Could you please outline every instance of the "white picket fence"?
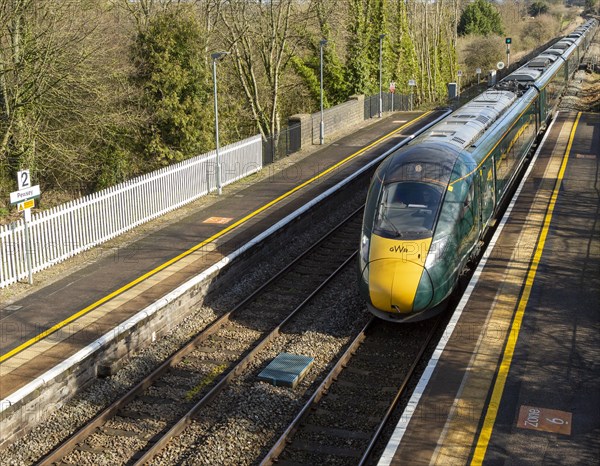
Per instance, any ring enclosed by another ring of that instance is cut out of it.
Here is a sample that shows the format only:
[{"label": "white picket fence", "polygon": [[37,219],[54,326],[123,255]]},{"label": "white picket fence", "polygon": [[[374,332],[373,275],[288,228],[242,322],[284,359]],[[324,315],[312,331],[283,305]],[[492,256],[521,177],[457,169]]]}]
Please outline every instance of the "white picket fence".
[{"label": "white picket fence", "polygon": [[[23,219],[5,226],[0,226],[0,288],[28,277],[27,255],[29,254],[32,274],[39,271],[110,239],[141,224],[216,190],[216,155],[214,151],[145,175],[43,212],[33,214],[28,226],[29,245],[26,244],[25,223]],[[262,169],[262,140],[259,135],[224,147],[219,150],[222,169],[222,186],[227,185]]]}]

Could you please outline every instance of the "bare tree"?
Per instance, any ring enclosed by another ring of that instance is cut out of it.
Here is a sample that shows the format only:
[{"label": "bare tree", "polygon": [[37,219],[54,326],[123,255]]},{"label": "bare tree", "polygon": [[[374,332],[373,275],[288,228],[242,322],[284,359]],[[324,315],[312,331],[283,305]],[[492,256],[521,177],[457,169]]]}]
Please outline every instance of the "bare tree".
[{"label": "bare tree", "polygon": [[36,128],[40,122],[35,107],[42,97],[50,92],[77,66],[88,57],[84,54],[73,53],[75,46],[92,33],[95,27],[93,22],[85,24],[73,21],[73,3],[48,0],[8,0],[2,4],[2,28],[0,32],[0,80],[2,115],[0,122],[0,161],[9,162],[14,169],[24,165],[35,167],[35,152]]},{"label": "bare tree", "polygon": [[220,18],[227,32],[223,38],[226,47],[231,53],[236,74],[259,131],[265,139],[269,136],[278,133],[281,127],[280,98],[282,76],[291,58],[296,52],[299,46],[300,31],[307,20],[307,15],[302,14],[299,3],[294,0],[265,1],[249,2],[242,0],[227,0],[220,11]]},{"label": "bare tree", "polygon": [[99,152],[108,145],[115,145],[112,132],[120,132],[119,123],[126,121],[131,108],[125,109],[122,96],[130,91],[121,71],[123,52],[121,48],[110,58],[115,47],[122,47],[118,38],[106,32],[118,33],[114,18],[106,19],[108,3],[89,0],[75,0],[68,2],[57,0],[8,0],[0,4],[0,174],[4,179],[18,169],[26,167],[34,171],[44,184],[70,190],[66,185],[89,184],[96,173],[101,170]]}]

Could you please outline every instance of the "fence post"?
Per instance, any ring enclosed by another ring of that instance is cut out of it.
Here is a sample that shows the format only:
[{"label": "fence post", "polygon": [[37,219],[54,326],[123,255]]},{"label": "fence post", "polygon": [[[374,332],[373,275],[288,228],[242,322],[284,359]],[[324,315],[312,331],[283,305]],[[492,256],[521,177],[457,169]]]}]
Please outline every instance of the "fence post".
[{"label": "fence post", "polygon": [[25,246],[26,264],[27,268],[28,282],[31,286],[33,284],[32,273],[31,249],[29,229],[29,223],[31,219],[31,209],[24,209],[24,224]]}]

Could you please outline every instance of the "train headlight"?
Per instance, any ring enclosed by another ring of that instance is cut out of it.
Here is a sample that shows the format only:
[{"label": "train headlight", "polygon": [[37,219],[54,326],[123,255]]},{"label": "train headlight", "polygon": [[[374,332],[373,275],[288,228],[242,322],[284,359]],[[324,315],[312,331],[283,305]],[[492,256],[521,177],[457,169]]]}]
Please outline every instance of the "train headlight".
[{"label": "train headlight", "polygon": [[369,271],[367,266],[369,261],[369,253],[370,239],[367,235],[363,234],[361,239],[360,250],[360,257],[359,261],[360,265],[360,272],[365,283],[368,282],[368,275]]},{"label": "train headlight", "polygon": [[369,243],[370,245],[369,237],[366,235],[364,233],[361,239],[361,256],[365,262],[368,262],[369,248]]},{"label": "train headlight", "polygon": [[433,241],[430,248],[426,259],[425,266],[426,269],[430,269],[434,265],[439,262],[443,255],[448,243],[449,236],[444,236]]}]

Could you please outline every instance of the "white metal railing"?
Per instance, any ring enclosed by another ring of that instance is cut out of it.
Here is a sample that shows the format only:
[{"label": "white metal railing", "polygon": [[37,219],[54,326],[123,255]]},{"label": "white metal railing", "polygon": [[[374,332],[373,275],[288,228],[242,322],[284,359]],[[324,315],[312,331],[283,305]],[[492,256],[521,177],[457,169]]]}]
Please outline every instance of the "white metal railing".
[{"label": "white metal railing", "polygon": [[[27,258],[29,254],[32,274],[112,238],[141,224],[192,201],[217,189],[216,180],[216,152],[208,153],[153,172],[45,211],[33,214],[27,225],[29,240],[27,245],[24,219],[0,227],[0,288],[28,277]],[[226,185],[258,171],[262,168],[262,140],[259,135],[224,147],[219,150],[222,168],[222,186]]]}]

